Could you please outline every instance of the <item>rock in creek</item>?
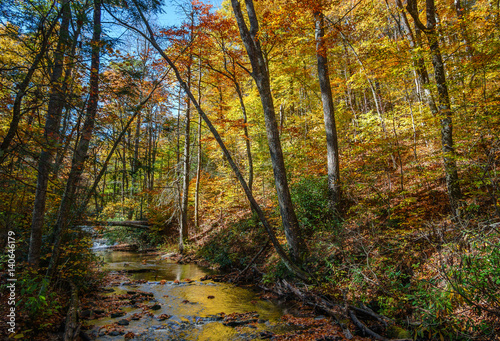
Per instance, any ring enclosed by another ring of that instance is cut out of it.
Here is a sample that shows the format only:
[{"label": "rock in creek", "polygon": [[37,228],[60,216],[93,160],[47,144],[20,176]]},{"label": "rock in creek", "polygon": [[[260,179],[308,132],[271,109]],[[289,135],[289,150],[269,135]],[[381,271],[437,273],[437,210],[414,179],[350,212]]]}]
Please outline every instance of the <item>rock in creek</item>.
[{"label": "rock in creek", "polygon": [[129,325],[129,321],[125,319],[121,319],[123,320],[118,321],[118,325],[125,326]]},{"label": "rock in creek", "polygon": [[120,331],[112,331],[107,335],[112,336],[116,336],[123,335],[124,333]]}]

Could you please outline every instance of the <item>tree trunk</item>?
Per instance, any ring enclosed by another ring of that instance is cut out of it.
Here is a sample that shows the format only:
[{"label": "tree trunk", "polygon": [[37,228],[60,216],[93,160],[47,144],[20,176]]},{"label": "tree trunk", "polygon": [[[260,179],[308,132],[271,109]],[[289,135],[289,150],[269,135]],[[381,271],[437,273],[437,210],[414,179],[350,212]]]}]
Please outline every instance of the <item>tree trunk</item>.
[{"label": "tree trunk", "polygon": [[329,76],[327,54],[326,48],[324,42],[324,18],[321,12],[314,13],[316,30],[315,34],[316,42],[316,51],[318,74],[321,92],[321,96],[323,108],[327,147],[328,186],[330,197],[330,204],[332,211],[336,212],[340,199],[340,183],[339,164],[338,141],[334,111],[334,107]]},{"label": "tree trunk", "polygon": [[[183,253],[184,247],[184,242],[189,238],[188,231],[188,201],[189,197],[190,169],[190,135],[191,103],[187,97],[187,104],[185,122],[185,131],[184,144],[183,177],[182,195],[181,208],[181,221],[179,241],[179,252]],[[191,88],[191,65],[188,65],[188,87]],[[192,55],[189,62],[191,64]]]},{"label": "tree trunk", "polygon": [[421,54],[420,50],[422,46],[421,39],[421,30],[415,26],[415,35],[410,26],[402,4],[400,0],[396,0],[396,4],[401,11],[401,16],[402,29],[410,44],[410,47],[414,50],[417,55],[417,59],[413,63],[420,85],[417,91],[427,103],[432,114],[437,116],[438,111],[433,94],[429,88],[430,84],[429,77],[423,56]]},{"label": "tree trunk", "polygon": [[252,66],[252,74],[258,89],[264,113],[267,136],[274,174],[276,188],[284,232],[291,252],[292,259],[297,262],[300,260],[301,250],[304,246],[300,237],[299,224],[293,206],[289,190],[283,154],[280,141],[278,128],[270,85],[270,80],[266,61],[263,54],[258,37],[259,26],[254,7],[253,0],[245,0],[250,27],[248,28],[243,15],[240,4],[238,0],[231,0],[232,6],[242,39]]},{"label": "tree trunk", "polygon": [[452,114],[451,107],[446,80],[444,65],[440,50],[438,33],[436,29],[436,16],[434,0],[426,0],[427,27],[419,19],[416,0],[408,0],[407,10],[413,18],[416,24],[426,35],[430,46],[431,58],[434,70],[434,75],[438,92],[438,100],[439,104],[438,111],[441,127],[441,140],[446,182],[449,200],[453,215],[457,217],[461,194],[456,163],[456,156],[453,144],[453,135]]},{"label": "tree trunk", "polygon": [[239,99],[240,105],[243,115],[244,124],[243,131],[245,140],[245,144],[248,162],[248,184],[250,191],[252,191],[253,185],[254,172],[253,167],[253,160],[251,150],[251,146],[248,128],[248,120],[245,103],[244,104],[243,95],[240,86],[236,79],[234,79],[237,94]]},{"label": "tree trunk", "polygon": [[[197,165],[196,174],[195,197],[194,220],[195,229],[198,230],[199,226],[199,197],[201,169],[201,162],[202,158],[201,147],[201,130],[202,118],[199,114],[197,134]],[[202,70],[202,61],[200,57],[199,61],[198,90],[198,102],[201,106],[201,92]]]},{"label": "tree trunk", "polygon": [[[134,112],[131,116],[126,124],[114,142],[112,147],[107,156],[99,172],[94,180],[94,182],[87,194],[84,198],[81,204],[77,215],[82,214],[90,199],[92,193],[96,192],[99,183],[102,177],[106,175],[107,168],[111,159],[122,140],[125,135],[129,129],[134,120],[140,113],[143,108],[146,104],[151,98],[157,88],[155,87],[144,100],[139,103],[135,108]],[[103,188],[106,189],[106,178],[104,178],[104,183]],[[117,167],[116,158],[115,160],[115,170]],[[116,188],[116,181],[114,181],[114,185]]]},{"label": "tree trunk", "polygon": [[[64,104],[65,113],[62,126],[60,131],[60,135],[65,137],[62,143],[64,147],[58,148],[56,156],[55,155],[53,178],[55,179],[58,177],[62,164],[64,158],[71,145],[73,133],[77,130],[73,128],[70,134],[66,134],[66,131],[71,122],[70,118],[71,116],[71,106],[68,100]],[[65,68],[64,83],[63,85],[64,89],[63,93],[69,98],[73,95],[73,91],[68,91],[69,85],[72,79],[73,73],[77,63],[77,59],[76,57],[78,44],[83,25],[83,21],[77,21],[77,28],[73,36],[71,50],[69,58],[69,65]]]},{"label": "tree trunk", "polygon": [[459,21],[461,33],[461,37],[466,47],[466,52],[469,58],[473,57],[474,51],[468,35],[467,28],[466,24],[464,20],[464,8],[462,7],[461,0],[454,0],[455,9],[456,11],[457,17]]},{"label": "tree trunk", "polygon": [[141,130],[140,131],[141,123],[141,115],[139,114],[137,118],[135,130],[134,143],[134,151],[132,163],[132,187],[131,191],[134,195],[137,191],[136,187],[139,187],[137,179],[138,175],[140,161],[139,163],[139,149]]},{"label": "tree trunk", "polygon": [[[253,159],[251,151],[251,145],[248,127],[248,118],[246,108],[246,106],[244,102],[243,95],[240,85],[236,76],[235,67],[235,62],[233,56],[228,56],[231,60],[232,67],[232,71],[229,70],[227,63],[226,56],[224,58],[224,66],[225,72],[209,66],[211,70],[219,73],[233,82],[240,103],[240,107],[242,111],[244,124],[243,128],[243,132],[245,141],[246,152],[248,161],[248,186],[252,192],[254,177]],[[281,133],[283,122],[280,122],[280,127],[279,132]]]},{"label": "tree trunk", "polygon": [[59,34],[59,38],[54,56],[54,65],[51,76],[51,92],[47,110],[47,114],[44,132],[43,144],[46,147],[41,151],[38,163],[37,185],[32,216],[30,243],[28,258],[28,262],[33,268],[37,269],[39,265],[41,245],[42,241],[42,230],[44,222],[47,189],[52,159],[55,151],[59,142],[59,129],[64,101],[64,86],[61,82],[64,66],[64,55],[67,48],[69,35],[69,26],[71,18],[71,10],[69,1],[65,1],[62,5],[62,10],[63,14]]},{"label": "tree trunk", "polygon": [[[89,88],[90,90],[86,116],[82,130],[82,135],[75,150],[69,175],[59,208],[55,230],[55,238],[50,263],[47,272],[46,278],[49,282],[56,270],[62,239],[73,217],[70,213],[76,200],[76,193],[80,178],[84,168],[84,164],[93,132],[98,108],[99,92],[100,40],[101,38],[101,4],[100,0],[94,0],[93,31],[93,36],[91,42],[92,49]],[[42,292],[46,291],[46,286],[43,286]]]}]

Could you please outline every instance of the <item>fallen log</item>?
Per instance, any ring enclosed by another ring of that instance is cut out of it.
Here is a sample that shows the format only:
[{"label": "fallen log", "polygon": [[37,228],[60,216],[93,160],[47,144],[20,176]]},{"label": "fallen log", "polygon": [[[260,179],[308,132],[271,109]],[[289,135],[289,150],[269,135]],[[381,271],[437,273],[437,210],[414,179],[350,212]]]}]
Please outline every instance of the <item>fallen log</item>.
[{"label": "fallen log", "polygon": [[364,314],[382,323],[387,328],[389,323],[393,324],[395,322],[390,319],[384,316],[377,314],[370,309],[364,305],[363,306],[362,304],[363,308],[357,307],[350,305],[348,307],[349,309],[354,311],[357,313]]},{"label": "fallen log", "polygon": [[137,246],[139,245],[131,244],[121,244],[117,245],[112,245],[107,247],[108,250],[121,251],[137,251],[139,247]]},{"label": "fallen log", "polygon": [[345,323],[343,322],[344,316],[349,318],[364,334],[376,339],[384,341],[412,341],[409,339],[390,339],[380,335],[372,330],[367,326],[356,316],[356,312],[367,316],[372,319],[382,323],[386,328],[390,325],[394,324],[394,321],[382,315],[377,314],[367,307],[357,307],[347,304],[346,294],[344,291],[344,304],[335,304],[325,299],[310,291],[304,292],[284,280],[280,283],[278,282],[278,289],[277,293],[280,295],[285,295],[285,290],[299,298],[306,304],[320,310],[333,318],[343,331],[344,335],[347,339],[352,339],[353,335]]},{"label": "fallen log", "polygon": [[[347,326],[342,322],[343,319],[332,309],[330,309],[331,304],[318,296],[313,294],[309,294],[310,298],[307,297],[307,295],[294,286],[290,284],[287,281],[283,280],[282,281],[285,287],[298,297],[305,303],[320,309],[333,318],[342,330],[345,337],[350,340],[354,337],[351,332]],[[332,305],[338,308],[342,308],[338,305]]]},{"label": "fallen log", "polygon": [[79,225],[94,226],[117,226],[128,227],[146,229],[150,229],[150,226],[148,221],[83,221],[79,223]]},{"label": "fallen log", "polygon": [[348,311],[351,319],[356,326],[366,335],[368,335],[378,340],[385,341],[389,341],[389,339],[382,336],[376,333],[369,328],[357,318],[358,317],[354,314],[353,310],[349,309]]}]

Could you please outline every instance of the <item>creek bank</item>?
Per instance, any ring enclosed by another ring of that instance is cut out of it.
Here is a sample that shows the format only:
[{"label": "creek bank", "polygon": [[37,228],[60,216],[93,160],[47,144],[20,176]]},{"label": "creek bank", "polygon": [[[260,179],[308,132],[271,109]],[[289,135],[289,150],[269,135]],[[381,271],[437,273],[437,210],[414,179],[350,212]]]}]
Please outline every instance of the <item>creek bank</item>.
[{"label": "creek bank", "polygon": [[[261,284],[262,272],[253,266],[243,276],[241,271],[220,274],[208,273],[193,264],[201,262],[193,255],[183,257],[175,253],[163,254],[156,252],[150,254],[119,252],[114,251],[108,254],[106,266],[109,272],[104,282],[107,286],[102,288],[94,297],[82,304],[81,318],[87,321],[83,328],[87,337],[96,340],[197,340],[246,340],[261,339],[284,340],[348,340],[372,340],[368,331],[377,331],[376,336],[386,333],[388,327],[368,314],[363,315],[363,308],[355,312],[363,322],[359,326],[337,305],[318,300],[318,295],[306,287],[301,289],[285,281],[265,286]],[[273,313],[276,302],[280,308]],[[175,268],[177,272],[172,274],[169,268]]]},{"label": "creek bank", "polygon": [[[321,340],[325,337],[331,337],[336,340],[351,339],[359,337],[367,337],[367,339],[402,341],[414,340],[410,332],[396,325],[394,321],[374,311],[365,305],[352,305],[347,302],[345,295],[343,301],[336,302],[313,286],[307,286],[302,283],[289,283],[285,280],[279,280],[271,285],[262,285],[262,279],[265,274],[254,265],[250,267],[265,247],[264,247],[243,270],[238,270],[222,274],[214,274],[205,276],[200,280],[210,280],[215,282],[230,283],[261,291],[260,297],[271,300],[285,302],[289,306],[294,306],[290,314],[285,315],[281,318],[286,324],[301,328],[301,330],[281,335],[273,335],[272,340]],[[179,260],[183,262],[193,261],[197,263],[201,262],[194,254]]]}]

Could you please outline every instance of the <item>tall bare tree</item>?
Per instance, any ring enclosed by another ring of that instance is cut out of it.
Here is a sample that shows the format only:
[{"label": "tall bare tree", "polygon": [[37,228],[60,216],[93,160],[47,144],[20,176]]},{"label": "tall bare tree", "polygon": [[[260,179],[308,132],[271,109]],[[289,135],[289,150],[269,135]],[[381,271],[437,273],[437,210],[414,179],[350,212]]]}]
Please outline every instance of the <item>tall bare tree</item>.
[{"label": "tall bare tree", "polygon": [[324,40],[324,14],[320,11],[315,11],[314,15],[315,21],[315,28],[316,50],[318,76],[320,85],[323,108],[327,147],[328,188],[330,196],[330,204],[333,211],[337,209],[341,195],[340,190],[339,156],[338,147],[338,139],[334,111],[334,106],[329,76],[327,52]]},{"label": "tall bare tree", "polygon": [[273,169],[276,188],[284,232],[294,261],[299,261],[301,252],[304,245],[301,239],[299,226],[292,202],[289,189],[277,122],[275,115],[275,110],[271,90],[269,73],[267,63],[258,37],[259,33],[259,25],[257,15],[254,6],[253,0],[245,0],[250,27],[248,27],[239,2],[238,0],[231,0],[233,10],[239,29],[242,40],[245,47],[252,66],[252,76],[259,92],[264,113],[267,136]]}]

